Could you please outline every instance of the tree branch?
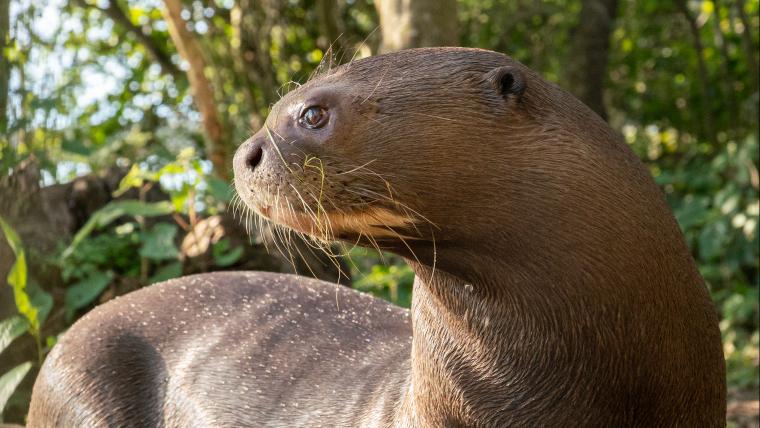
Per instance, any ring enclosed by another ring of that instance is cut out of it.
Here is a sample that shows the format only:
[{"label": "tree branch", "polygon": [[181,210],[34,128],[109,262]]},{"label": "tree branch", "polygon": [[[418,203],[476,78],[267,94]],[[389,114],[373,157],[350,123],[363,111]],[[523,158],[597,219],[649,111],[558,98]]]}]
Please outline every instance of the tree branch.
[{"label": "tree branch", "polygon": [[757,50],[753,42],[751,32],[753,28],[748,17],[745,9],[743,0],[736,0],[735,4],[741,21],[744,28],[742,35],[743,46],[747,62],[747,68],[751,81],[751,87],[754,91],[758,91],[758,65]]},{"label": "tree branch", "polygon": [[180,0],[164,0],[164,6],[162,13],[168,25],[170,34],[180,54],[190,65],[187,75],[193,95],[194,102],[201,114],[206,136],[206,153],[213,165],[216,174],[227,181],[230,177],[229,170],[230,154],[228,132],[229,128],[222,120],[218,112],[213,89],[211,83],[204,73],[206,62],[200,46],[197,41],[187,28],[186,23],[181,16],[182,6]]},{"label": "tree branch", "polygon": [[715,130],[712,115],[708,107],[710,98],[709,83],[710,78],[704,56],[704,47],[702,43],[699,25],[690,10],[686,0],[679,0],[675,3],[688,23],[690,31],[692,34],[693,45],[697,59],[697,64],[700,76],[696,76],[699,84],[701,95],[701,99],[699,104],[702,118],[700,122],[705,137],[709,138],[711,143],[715,141]]},{"label": "tree branch", "polygon": [[342,22],[337,19],[340,11],[340,7],[336,0],[316,0],[315,7],[318,19],[320,32],[323,37],[327,39],[327,44],[331,50],[334,57],[338,58],[337,53],[340,53],[340,58],[350,58],[352,53],[348,52],[349,48],[342,26]]},{"label": "tree branch", "polygon": [[577,25],[572,31],[571,35],[572,45],[569,50],[570,56],[567,62],[567,82],[569,90],[604,119],[608,119],[604,101],[604,86],[606,79],[609,54],[610,38],[613,28],[618,6],[618,0],[584,0]]},{"label": "tree branch", "polygon": [[720,0],[713,0],[714,6],[714,12],[713,23],[716,43],[718,46],[721,57],[720,67],[721,73],[724,77],[721,81],[724,95],[728,102],[728,121],[730,130],[735,130],[739,127],[737,122],[740,116],[739,111],[740,103],[736,98],[736,94],[733,87],[735,79],[735,75],[731,73],[729,69],[731,61],[725,36],[720,24],[721,16],[720,17],[722,6]]},{"label": "tree branch", "polygon": [[7,103],[9,92],[9,71],[10,65],[4,53],[9,41],[9,31],[10,27],[9,14],[9,1],[0,1],[0,134],[5,134],[8,125]]},{"label": "tree branch", "polygon": [[457,4],[456,0],[419,0],[415,1],[399,0],[376,0],[375,5],[377,9],[381,25],[382,40],[380,52],[388,52],[417,47],[446,46],[458,46],[458,33]]}]

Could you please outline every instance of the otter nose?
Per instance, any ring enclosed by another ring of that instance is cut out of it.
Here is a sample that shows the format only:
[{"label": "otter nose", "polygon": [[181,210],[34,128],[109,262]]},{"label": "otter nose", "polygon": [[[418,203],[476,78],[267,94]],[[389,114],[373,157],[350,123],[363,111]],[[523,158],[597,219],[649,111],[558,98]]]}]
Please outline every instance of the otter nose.
[{"label": "otter nose", "polygon": [[248,151],[245,156],[245,164],[252,172],[258,166],[262,158],[263,152],[262,148],[260,144],[253,144]]},{"label": "otter nose", "polygon": [[263,152],[263,140],[256,138],[251,138],[240,146],[234,156],[234,168],[237,174],[248,172],[248,173],[252,172],[261,164],[264,153]]}]

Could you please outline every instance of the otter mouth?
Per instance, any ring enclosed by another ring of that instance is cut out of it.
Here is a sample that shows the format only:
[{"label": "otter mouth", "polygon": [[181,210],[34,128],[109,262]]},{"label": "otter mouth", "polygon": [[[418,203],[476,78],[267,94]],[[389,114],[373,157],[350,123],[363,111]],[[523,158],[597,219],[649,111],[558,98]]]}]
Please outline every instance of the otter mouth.
[{"label": "otter mouth", "polygon": [[[391,183],[368,167],[371,161],[353,167],[335,157],[288,152],[272,143],[270,151],[263,152],[259,146],[244,147],[236,154],[235,177],[235,187],[240,201],[263,220],[322,242],[388,239],[395,240],[422,239],[417,225],[423,221],[429,221],[396,198]],[[291,149],[290,145],[285,145],[285,149]]]},{"label": "otter mouth", "polygon": [[351,239],[355,237],[417,239],[411,231],[415,230],[416,219],[407,215],[399,214],[387,208],[375,207],[367,207],[359,211],[351,212],[325,211],[312,212],[296,211],[289,207],[280,206],[268,205],[253,206],[254,211],[263,218],[290,229],[324,241],[331,241],[343,239]]}]

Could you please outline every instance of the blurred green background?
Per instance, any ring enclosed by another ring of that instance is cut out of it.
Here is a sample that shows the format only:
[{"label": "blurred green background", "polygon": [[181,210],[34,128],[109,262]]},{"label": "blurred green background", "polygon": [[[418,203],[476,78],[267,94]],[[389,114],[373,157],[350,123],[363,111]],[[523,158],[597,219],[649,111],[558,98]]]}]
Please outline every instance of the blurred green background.
[{"label": "blurred green background", "polygon": [[[36,370],[60,333],[91,308],[114,297],[161,280],[190,273],[224,269],[260,269],[297,272],[335,281],[338,268],[304,244],[296,261],[276,249],[271,231],[254,227],[249,218],[233,210],[230,161],[234,148],[260,126],[270,106],[295,83],[305,82],[322,60],[340,62],[403,48],[442,45],[480,47],[507,53],[578,96],[611,124],[650,168],[674,211],[720,313],[729,384],[729,425],[758,426],[758,91],[758,0],[545,0],[259,0],[0,0],[0,214],[5,238],[0,245],[0,421],[23,423]],[[338,266],[351,276],[340,281],[408,307],[413,275],[399,257],[352,249]]]}]

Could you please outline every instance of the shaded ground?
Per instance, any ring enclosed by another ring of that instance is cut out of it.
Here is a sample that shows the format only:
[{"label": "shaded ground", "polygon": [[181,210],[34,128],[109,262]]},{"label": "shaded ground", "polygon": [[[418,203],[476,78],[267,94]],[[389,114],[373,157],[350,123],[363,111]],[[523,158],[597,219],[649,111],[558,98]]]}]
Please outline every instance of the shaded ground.
[{"label": "shaded ground", "polygon": [[759,398],[760,392],[748,390],[740,391],[729,391],[728,402],[728,426],[739,428],[756,428],[760,427],[760,402]]}]

